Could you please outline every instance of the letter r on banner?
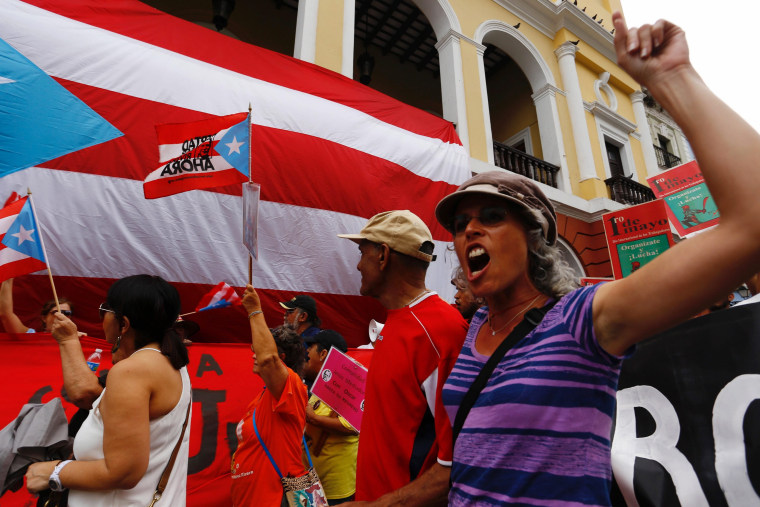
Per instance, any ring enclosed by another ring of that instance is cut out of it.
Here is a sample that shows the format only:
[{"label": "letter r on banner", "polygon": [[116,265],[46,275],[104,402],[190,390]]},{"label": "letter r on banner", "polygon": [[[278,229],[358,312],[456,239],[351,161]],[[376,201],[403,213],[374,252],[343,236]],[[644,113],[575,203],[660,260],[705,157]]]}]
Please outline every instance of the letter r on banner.
[{"label": "letter r on banner", "polygon": [[[651,386],[641,385],[619,391],[617,395],[617,410],[615,431],[612,443],[612,468],[619,487],[628,506],[638,506],[634,491],[634,463],[637,456],[657,461],[667,470],[673,480],[678,497],[682,505],[697,507],[708,507],[708,503],[695,472],[686,458],[676,447],[680,433],[680,425],[674,408],[665,396],[658,390]],[[637,406],[647,410],[652,416],[656,425],[655,430],[651,435],[641,438],[636,438],[636,419],[634,410]]]},{"label": "letter r on banner", "polygon": [[717,396],[713,409],[713,429],[715,445],[715,466],[718,480],[724,493],[728,505],[740,505],[746,507],[760,506],[760,500],[751,483],[747,467],[743,425],[746,412],[753,400],[760,399],[760,374],[745,374],[737,377],[725,386]]}]

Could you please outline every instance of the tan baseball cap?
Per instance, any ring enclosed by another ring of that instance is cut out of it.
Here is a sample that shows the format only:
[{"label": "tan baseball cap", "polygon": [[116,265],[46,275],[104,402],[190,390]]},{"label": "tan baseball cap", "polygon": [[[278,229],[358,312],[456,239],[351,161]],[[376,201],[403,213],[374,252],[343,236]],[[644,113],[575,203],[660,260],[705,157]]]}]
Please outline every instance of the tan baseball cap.
[{"label": "tan baseball cap", "polygon": [[386,243],[391,250],[428,262],[434,261],[435,256],[422,250],[424,244],[428,241],[431,245],[433,241],[430,230],[421,219],[409,210],[394,210],[380,213],[372,217],[358,234],[339,234],[338,237],[349,239],[357,243],[366,240],[381,244]]}]

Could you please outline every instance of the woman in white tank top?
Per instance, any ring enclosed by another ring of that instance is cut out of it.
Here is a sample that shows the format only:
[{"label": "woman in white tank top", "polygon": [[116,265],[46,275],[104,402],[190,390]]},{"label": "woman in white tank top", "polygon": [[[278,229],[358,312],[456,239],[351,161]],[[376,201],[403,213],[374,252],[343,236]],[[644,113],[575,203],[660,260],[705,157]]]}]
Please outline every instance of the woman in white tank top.
[{"label": "woman in white tank top", "polygon": [[[119,280],[113,284],[100,310],[106,340],[113,344],[112,355],[113,367],[109,372],[105,389],[101,389],[94,374],[87,368],[74,324],[62,314],[57,313],[51,331],[60,345],[65,389],[77,399],[79,406],[92,404],[92,410],[77,435],[74,444],[75,461],[37,463],[30,466],[27,475],[27,487],[32,493],[51,488],[70,489],[69,506],[146,506],[152,501],[154,492],[180,436],[191,402],[191,387],[186,367],[189,358],[181,339],[172,328],[181,308],[177,290],[158,276],[136,275]],[[162,497],[155,505],[185,506],[190,427],[184,433],[181,446]]]}]

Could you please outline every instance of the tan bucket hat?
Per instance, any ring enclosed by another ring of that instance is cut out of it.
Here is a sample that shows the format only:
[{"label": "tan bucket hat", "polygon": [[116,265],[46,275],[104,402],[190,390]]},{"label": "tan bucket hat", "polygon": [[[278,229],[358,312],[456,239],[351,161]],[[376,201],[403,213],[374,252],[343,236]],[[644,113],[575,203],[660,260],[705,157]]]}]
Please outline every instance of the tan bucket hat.
[{"label": "tan bucket hat", "polygon": [[552,204],[537,184],[532,180],[509,171],[503,170],[481,173],[464,182],[456,191],[442,199],[438,204],[435,211],[437,220],[450,232],[456,208],[463,198],[470,195],[483,195],[496,196],[524,208],[537,211],[539,215],[539,223],[546,241],[550,245],[554,245],[557,239],[556,214]]}]

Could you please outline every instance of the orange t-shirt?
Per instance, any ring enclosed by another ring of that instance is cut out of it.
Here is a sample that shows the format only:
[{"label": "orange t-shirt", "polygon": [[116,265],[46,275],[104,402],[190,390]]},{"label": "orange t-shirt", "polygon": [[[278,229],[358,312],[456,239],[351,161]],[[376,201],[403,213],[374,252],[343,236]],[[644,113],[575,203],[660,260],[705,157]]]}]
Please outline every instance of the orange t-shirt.
[{"label": "orange t-shirt", "polygon": [[238,506],[263,505],[261,506],[280,505],[283,492],[280,479],[255,434],[252,422],[253,413],[256,408],[256,423],[261,438],[272,455],[279,469],[284,475],[299,476],[305,474],[306,470],[301,460],[302,450],[302,440],[305,424],[305,408],[307,401],[307,389],[298,375],[288,368],[289,376],[279,400],[275,399],[267,389],[250,404],[245,415],[238,425],[237,430],[238,446],[232,460],[231,476],[232,480],[231,493],[233,505]]}]

